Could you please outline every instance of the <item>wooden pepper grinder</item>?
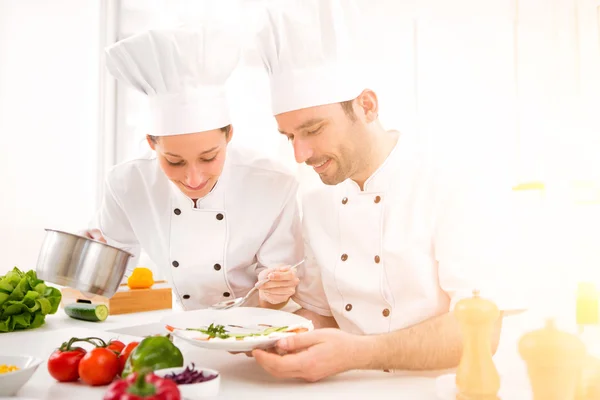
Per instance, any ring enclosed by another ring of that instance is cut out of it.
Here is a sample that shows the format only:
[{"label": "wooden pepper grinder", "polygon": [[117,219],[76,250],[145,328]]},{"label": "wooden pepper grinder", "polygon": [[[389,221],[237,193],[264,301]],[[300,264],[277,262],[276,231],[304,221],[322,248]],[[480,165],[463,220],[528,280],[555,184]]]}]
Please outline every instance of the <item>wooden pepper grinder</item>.
[{"label": "wooden pepper grinder", "polygon": [[457,400],[499,400],[498,393],[500,386],[500,378],[492,358],[491,339],[494,325],[499,317],[499,309],[494,303],[481,297],[478,290],[473,290],[473,297],[460,300],[455,307],[454,314],[460,324],[463,337],[463,354],[456,374]]},{"label": "wooden pepper grinder", "polygon": [[519,342],[519,352],[522,358],[527,363],[528,374],[534,400],[574,400],[582,377],[583,363],[586,357],[586,349],[584,344],[576,335],[558,330],[553,320],[548,319],[545,328],[526,333]]}]

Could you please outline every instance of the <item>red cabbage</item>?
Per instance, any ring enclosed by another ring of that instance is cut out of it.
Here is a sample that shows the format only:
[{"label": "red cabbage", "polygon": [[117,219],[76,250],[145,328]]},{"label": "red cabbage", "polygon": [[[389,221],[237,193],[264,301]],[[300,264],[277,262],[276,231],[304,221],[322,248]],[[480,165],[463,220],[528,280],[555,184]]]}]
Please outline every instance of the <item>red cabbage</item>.
[{"label": "red cabbage", "polygon": [[216,378],[219,375],[206,375],[201,371],[195,370],[195,365],[193,362],[190,369],[189,365],[185,370],[178,374],[172,373],[164,377],[173,381],[177,384],[191,384],[204,382],[209,381]]}]

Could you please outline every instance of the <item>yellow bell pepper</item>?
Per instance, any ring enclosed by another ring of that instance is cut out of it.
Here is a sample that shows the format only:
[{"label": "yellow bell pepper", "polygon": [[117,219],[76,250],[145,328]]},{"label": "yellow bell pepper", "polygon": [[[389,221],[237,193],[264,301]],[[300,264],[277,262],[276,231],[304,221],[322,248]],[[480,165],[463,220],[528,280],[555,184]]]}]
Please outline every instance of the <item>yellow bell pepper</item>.
[{"label": "yellow bell pepper", "polygon": [[143,267],[138,267],[133,270],[132,275],[128,277],[127,284],[130,289],[146,289],[151,287],[154,283],[153,275],[151,270],[147,268]]}]

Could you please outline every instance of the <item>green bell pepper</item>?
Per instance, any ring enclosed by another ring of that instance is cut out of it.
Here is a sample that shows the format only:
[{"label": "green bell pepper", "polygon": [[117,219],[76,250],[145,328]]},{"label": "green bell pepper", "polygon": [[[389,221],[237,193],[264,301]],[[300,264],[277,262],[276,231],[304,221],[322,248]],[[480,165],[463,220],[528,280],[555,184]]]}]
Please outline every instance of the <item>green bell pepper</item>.
[{"label": "green bell pepper", "polygon": [[139,372],[142,370],[148,370],[152,371],[160,369],[182,367],[184,362],[182,353],[179,348],[172,343],[169,336],[151,336],[143,339],[132,352],[127,359],[122,375],[123,379],[133,372]]}]

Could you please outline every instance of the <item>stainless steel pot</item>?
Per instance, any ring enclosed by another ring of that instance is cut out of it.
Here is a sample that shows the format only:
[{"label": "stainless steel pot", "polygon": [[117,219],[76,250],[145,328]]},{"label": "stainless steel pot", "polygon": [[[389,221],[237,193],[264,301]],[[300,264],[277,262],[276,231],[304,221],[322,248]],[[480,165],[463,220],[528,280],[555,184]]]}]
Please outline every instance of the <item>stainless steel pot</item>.
[{"label": "stainless steel pot", "polygon": [[73,288],[86,293],[110,297],[114,295],[120,284],[126,271],[126,268],[132,254],[123,250],[83,236],[52,229],[46,229],[46,236],[41,248],[38,258],[36,271],[39,278],[52,283]]}]

